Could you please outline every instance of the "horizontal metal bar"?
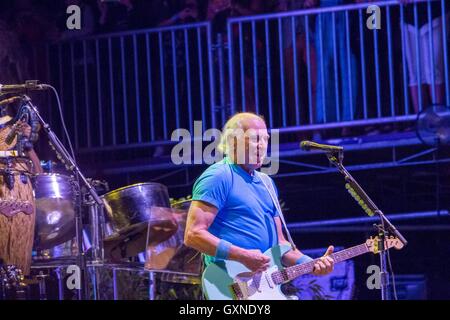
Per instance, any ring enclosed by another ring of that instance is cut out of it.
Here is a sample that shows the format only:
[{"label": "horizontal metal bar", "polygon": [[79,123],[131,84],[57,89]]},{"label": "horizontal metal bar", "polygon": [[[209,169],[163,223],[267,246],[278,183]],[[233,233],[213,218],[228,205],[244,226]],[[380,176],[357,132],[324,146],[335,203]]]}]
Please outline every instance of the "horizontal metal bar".
[{"label": "horizontal metal bar", "polygon": [[321,124],[315,124],[311,125],[305,124],[305,125],[282,128],[276,129],[281,133],[287,133],[307,131],[322,130],[339,128],[344,127],[349,127],[366,126],[380,124],[391,123],[406,122],[418,119],[417,118],[417,115],[406,115],[408,116],[390,117],[383,118],[365,119],[357,120],[340,122]]},{"label": "horizontal metal bar", "polygon": [[[198,22],[200,23],[195,23],[164,27],[144,29],[134,30],[119,32],[110,33],[98,35],[94,35],[81,38],[81,39],[86,40],[106,39],[111,38],[127,36],[132,36],[136,35],[158,33],[171,31],[182,30],[186,30],[204,27],[207,27],[211,22]],[[80,39],[71,39],[69,40],[63,40],[58,42],[58,44],[63,43],[77,42]]]},{"label": "horizontal metal bar", "polygon": [[280,159],[279,162],[285,164],[301,167],[310,168],[320,170],[327,170],[329,167],[313,165],[305,163],[294,161],[284,160]]},{"label": "horizontal metal bar", "polygon": [[[370,226],[356,226],[354,227],[350,226],[348,227],[335,227],[313,228],[307,228],[303,230],[292,230],[292,233],[326,233],[330,234],[339,233],[346,232],[344,233],[355,232],[363,232],[374,231],[374,228]],[[445,225],[403,225],[399,226],[402,231],[450,231],[450,224]]]},{"label": "horizontal metal bar", "polygon": [[[372,217],[366,217],[348,218],[327,220],[323,220],[310,222],[296,223],[287,223],[288,228],[293,229],[311,228],[318,227],[333,226],[349,225],[362,224],[366,224],[380,221],[380,218],[376,216]],[[433,218],[445,216],[448,217],[450,213],[446,210],[443,210],[438,213],[437,211],[421,212],[408,213],[396,214],[391,214],[385,216],[392,221],[406,221],[420,219]]]},{"label": "horizontal metal bar", "polygon": [[[374,5],[381,7],[394,6],[401,5],[397,0],[391,0],[389,1],[379,1],[367,3],[358,4],[340,5],[330,7],[326,7],[309,9],[305,9],[280,13],[264,14],[260,15],[240,17],[236,17],[228,19],[229,23],[248,22],[252,21],[267,20],[275,19],[280,18],[284,18],[294,16],[314,15],[316,14],[337,12],[358,10],[361,9],[367,9],[369,6]],[[414,2],[421,3],[429,0],[415,0]]]},{"label": "horizontal metal bar", "polygon": [[[368,170],[383,169],[395,167],[404,167],[422,165],[426,165],[440,163],[450,163],[450,159],[444,159],[440,160],[420,161],[417,162],[401,163],[392,162],[371,164],[358,165],[346,166],[347,170],[352,172],[359,171]],[[305,171],[289,173],[281,174],[277,174],[271,177],[274,178],[293,177],[300,176],[320,174],[324,174],[337,172],[337,169],[331,167],[327,170],[313,171],[305,172]]]},{"label": "horizontal metal bar", "polygon": [[396,161],[398,162],[396,163],[403,163],[416,158],[432,153],[436,151],[438,149],[436,148],[432,148],[427,150],[426,150],[422,152],[418,153],[415,154],[404,158]]},{"label": "horizontal metal bar", "polygon": [[[343,127],[351,127],[354,122],[358,122],[353,126],[358,126],[363,125],[365,121],[367,125],[374,124],[402,122],[418,118],[415,116],[404,116],[402,117],[391,118],[383,119],[377,119],[373,121],[366,120],[343,122],[341,123],[314,125],[307,125],[301,126],[276,129],[273,129],[282,134],[295,132],[315,130],[319,127],[327,126],[327,129]],[[119,145],[107,146],[103,147],[83,148],[78,149],[76,153],[82,154],[93,153],[103,151],[125,150],[129,149],[138,148],[144,148],[153,146],[164,145],[170,145],[178,143],[174,141],[161,140],[155,141],[143,143],[135,143]],[[414,138],[412,142],[409,138],[410,143],[407,143],[407,145],[416,144],[419,142],[418,138]],[[350,146],[346,148],[352,148]],[[387,121],[380,121],[385,120]]]},{"label": "horizontal metal bar", "polygon": [[[419,139],[414,137],[415,138],[409,138],[399,139],[392,141],[363,142],[361,139],[355,140],[355,142],[350,144],[341,144],[344,147],[344,151],[357,151],[371,149],[369,150],[388,148],[404,147],[407,146],[421,145]],[[291,145],[295,146],[289,150],[284,151],[280,148],[282,150],[277,153],[272,153],[271,156],[281,158],[299,156],[311,156],[321,154],[323,154],[323,151],[305,151],[301,150],[299,144],[296,143]],[[332,142],[328,139],[327,143],[334,144],[339,144],[341,143],[336,142]]]},{"label": "horizontal metal bar", "polygon": [[[163,170],[173,170],[190,167],[198,166],[198,164],[185,164],[177,165],[172,163],[169,157],[167,157],[166,162],[139,164],[128,164],[118,165],[114,167],[104,167],[102,171],[105,175],[121,175],[129,173],[145,172]],[[383,168],[412,166],[442,163],[450,163],[450,159],[445,159],[443,160],[438,160],[418,162],[402,164],[390,163],[379,163],[375,164],[347,166],[347,169],[352,172],[363,170],[370,170]],[[278,178],[311,175],[320,174],[337,173],[337,169],[330,167],[331,168],[326,170],[306,171],[304,170],[297,172],[273,175],[272,178]],[[95,174],[95,170],[91,169],[87,169],[85,174],[90,175]]]}]

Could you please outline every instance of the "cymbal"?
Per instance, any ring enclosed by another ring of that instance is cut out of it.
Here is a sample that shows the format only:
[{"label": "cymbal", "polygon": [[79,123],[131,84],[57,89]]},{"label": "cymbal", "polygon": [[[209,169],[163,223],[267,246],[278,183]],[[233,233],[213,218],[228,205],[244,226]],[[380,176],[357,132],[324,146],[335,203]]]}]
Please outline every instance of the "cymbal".
[{"label": "cymbal", "polygon": [[166,241],[175,234],[178,228],[178,225],[175,219],[166,219],[162,220],[154,220],[147,222],[143,222],[135,224],[123,229],[117,234],[111,236],[104,239],[104,245],[105,257],[114,260],[118,260],[138,255],[141,252],[145,251],[147,243],[147,229],[148,231],[148,245],[154,245]]}]

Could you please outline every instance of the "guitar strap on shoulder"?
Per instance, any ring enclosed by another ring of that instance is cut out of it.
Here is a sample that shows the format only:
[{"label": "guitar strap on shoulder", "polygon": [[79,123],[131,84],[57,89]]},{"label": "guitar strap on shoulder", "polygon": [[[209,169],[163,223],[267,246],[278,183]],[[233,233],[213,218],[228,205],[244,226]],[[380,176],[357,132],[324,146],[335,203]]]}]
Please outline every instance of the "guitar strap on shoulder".
[{"label": "guitar strap on shoulder", "polygon": [[258,174],[269,193],[278,213],[281,220],[284,228],[286,231],[287,236],[292,248],[292,250],[293,250],[297,249],[293,241],[284,218],[279,202],[273,185],[270,178],[267,174],[260,172],[256,171],[254,172],[258,172]]}]

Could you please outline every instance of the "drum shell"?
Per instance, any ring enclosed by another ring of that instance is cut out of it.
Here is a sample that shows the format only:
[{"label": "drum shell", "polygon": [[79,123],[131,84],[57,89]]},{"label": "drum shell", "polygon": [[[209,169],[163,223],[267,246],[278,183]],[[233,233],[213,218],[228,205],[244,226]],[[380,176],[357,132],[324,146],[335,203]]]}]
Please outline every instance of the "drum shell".
[{"label": "drum shell", "polygon": [[105,213],[107,225],[106,236],[113,232],[117,233],[126,228],[141,223],[146,223],[152,219],[151,214],[151,206],[170,208],[170,203],[167,186],[157,183],[140,183],[114,190],[102,196],[103,201],[105,205]]},{"label": "drum shell", "polygon": [[74,195],[74,191],[73,178],[61,174],[49,173],[43,173],[34,176],[33,179],[34,190],[36,199],[41,198],[51,198],[55,199],[59,198],[64,199],[70,199],[73,203],[75,200]]},{"label": "drum shell", "polygon": [[[25,275],[29,274],[31,263],[31,255],[33,242],[35,223],[35,211],[33,190],[30,178],[30,174],[28,170],[31,168],[30,161],[25,159],[8,159],[2,158],[0,161],[0,200],[14,200],[32,203],[34,208],[32,214],[24,214],[21,212],[9,217],[0,213],[0,255],[6,264],[12,264],[17,266],[23,271]],[[8,188],[4,174],[7,167],[15,172],[12,174],[13,184],[12,190]]]},{"label": "drum shell", "polygon": [[36,201],[36,218],[35,247],[38,249],[49,249],[75,238],[75,191],[73,178],[59,174],[49,174],[45,173],[33,176],[33,182]]}]

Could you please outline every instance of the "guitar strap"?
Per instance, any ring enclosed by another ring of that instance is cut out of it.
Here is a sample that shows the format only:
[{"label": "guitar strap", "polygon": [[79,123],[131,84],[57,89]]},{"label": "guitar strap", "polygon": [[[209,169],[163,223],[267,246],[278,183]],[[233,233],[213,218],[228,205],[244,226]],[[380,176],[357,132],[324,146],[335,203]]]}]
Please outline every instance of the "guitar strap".
[{"label": "guitar strap", "polygon": [[287,235],[289,241],[293,250],[297,249],[296,248],[286,224],[280,205],[278,200],[276,194],[275,190],[270,178],[267,174],[261,172],[255,171],[260,177],[263,183],[268,191],[275,206]]}]

